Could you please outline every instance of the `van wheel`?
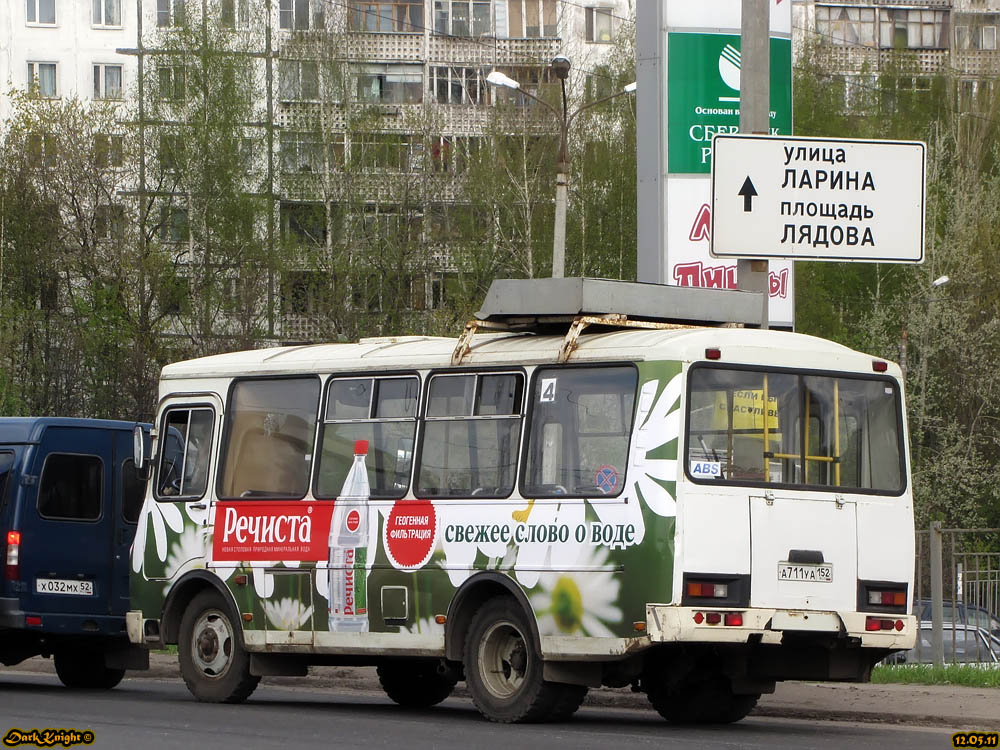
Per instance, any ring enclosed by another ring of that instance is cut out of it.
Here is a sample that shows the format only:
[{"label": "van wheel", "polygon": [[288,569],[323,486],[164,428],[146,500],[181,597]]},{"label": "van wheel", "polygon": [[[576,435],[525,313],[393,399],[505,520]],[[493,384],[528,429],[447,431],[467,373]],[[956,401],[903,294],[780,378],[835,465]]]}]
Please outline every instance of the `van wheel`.
[{"label": "van wheel", "polygon": [[125,669],[108,668],[104,665],[104,653],[99,651],[78,652],[58,651],[53,656],[56,672],[61,682],[68,688],[83,689],[110,689],[118,685],[125,675]]},{"label": "van wheel", "polygon": [[757,703],[760,695],[737,695],[732,692],[730,681],[724,675],[716,675],[704,680],[683,682],[670,691],[654,683],[647,686],[647,696],[656,711],[664,718],[673,723],[684,724],[719,724],[736,722],[747,716]]},{"label": "van wheel", "polygon": [[410,708],[425,708],[433,706],[444,700],[452,693],[457,682],[457,677],[451,670],[442,674],[438,669],[439,663],[434,661],[391,661],[377,665],[377,672],[381,686],[389,698],[399,705]]},{"label": "van wheel", "polygon": [[464,664],[467,685],[475,705],[482,715],[491,721],[503,723],[532,722],[566,718],[578,708],[586,692],[586,687],[543,681],[543,661],[532,637],[528,617],[518,602],[508,596],[499,596],[487,601],[474,615],[465,641]]},{"label": "van wheel", "polygon": [[221,596],[213,590],[206,590],[196,595],[185,610],[180,623],[178,650],[181,674],[190,692],[200,701],[234,703],[243,702],[258,685],[261,677],[250,675],[250,658],[242,643],[240,631],[234,626],[235,618]]}]

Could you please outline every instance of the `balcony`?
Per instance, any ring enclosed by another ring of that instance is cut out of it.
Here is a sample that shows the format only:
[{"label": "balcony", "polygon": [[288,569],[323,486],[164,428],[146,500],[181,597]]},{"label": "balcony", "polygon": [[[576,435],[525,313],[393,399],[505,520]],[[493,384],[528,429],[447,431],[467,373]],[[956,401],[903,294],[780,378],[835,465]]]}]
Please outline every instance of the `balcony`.
[{"label": "balcony", "polygon": [[346,55],[348,59],[376,62],[422,62],[425,58],[425,37],[423,33],[373,33],[351,32],[346,35]]},{"label": "balcony", "polygon": [[824,47],[820,55],[825,55],[827,64],[834,70],[845,73],[866,71],[875,72],[889,68],[912,74],[931,75],[942,71],[950,65],[950,54],[948,50],[938,49],[902,50],[880,49],[872,47],[856,47],[831,45]]}]

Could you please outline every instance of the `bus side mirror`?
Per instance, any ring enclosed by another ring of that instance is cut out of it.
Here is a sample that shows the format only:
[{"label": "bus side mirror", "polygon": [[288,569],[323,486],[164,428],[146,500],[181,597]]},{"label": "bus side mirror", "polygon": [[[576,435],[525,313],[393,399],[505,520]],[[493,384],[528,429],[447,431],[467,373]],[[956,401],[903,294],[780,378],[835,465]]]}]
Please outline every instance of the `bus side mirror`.
[{"label": "bus side mirror", "polygon": [[149,456],[146,433],[142,426],[137,424],[134,429],[133,434],[133,459],[136,472],[137,478],[143,481],[147,481],[151,473],[151,465],[149,462]]}]

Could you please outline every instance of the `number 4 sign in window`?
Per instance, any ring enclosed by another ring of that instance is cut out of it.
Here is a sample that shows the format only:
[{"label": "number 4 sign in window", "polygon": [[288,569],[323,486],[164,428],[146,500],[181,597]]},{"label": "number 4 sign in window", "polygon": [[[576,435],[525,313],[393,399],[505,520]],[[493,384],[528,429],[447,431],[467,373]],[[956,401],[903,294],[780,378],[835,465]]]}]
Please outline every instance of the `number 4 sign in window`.
[{"label": "number 4 sign in window", "polygon": [[540,396],[539,401],[542,402],[554,402],[555,400],[557,378],[541,378]]}]

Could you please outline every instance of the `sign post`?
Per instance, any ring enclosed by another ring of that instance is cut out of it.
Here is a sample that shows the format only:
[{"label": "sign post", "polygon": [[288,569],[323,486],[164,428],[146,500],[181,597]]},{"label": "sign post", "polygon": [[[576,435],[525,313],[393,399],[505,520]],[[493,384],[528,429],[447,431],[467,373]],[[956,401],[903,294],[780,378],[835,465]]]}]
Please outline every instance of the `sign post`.
[{"label": "sign post", "polygon": [[921,263],[924,257],[925,143],[909,141],[873,141],[817,138],[782,138],[765,136],[717,135],[713,141],[710,254],[719,258],[767,258],[771,259]]}]

